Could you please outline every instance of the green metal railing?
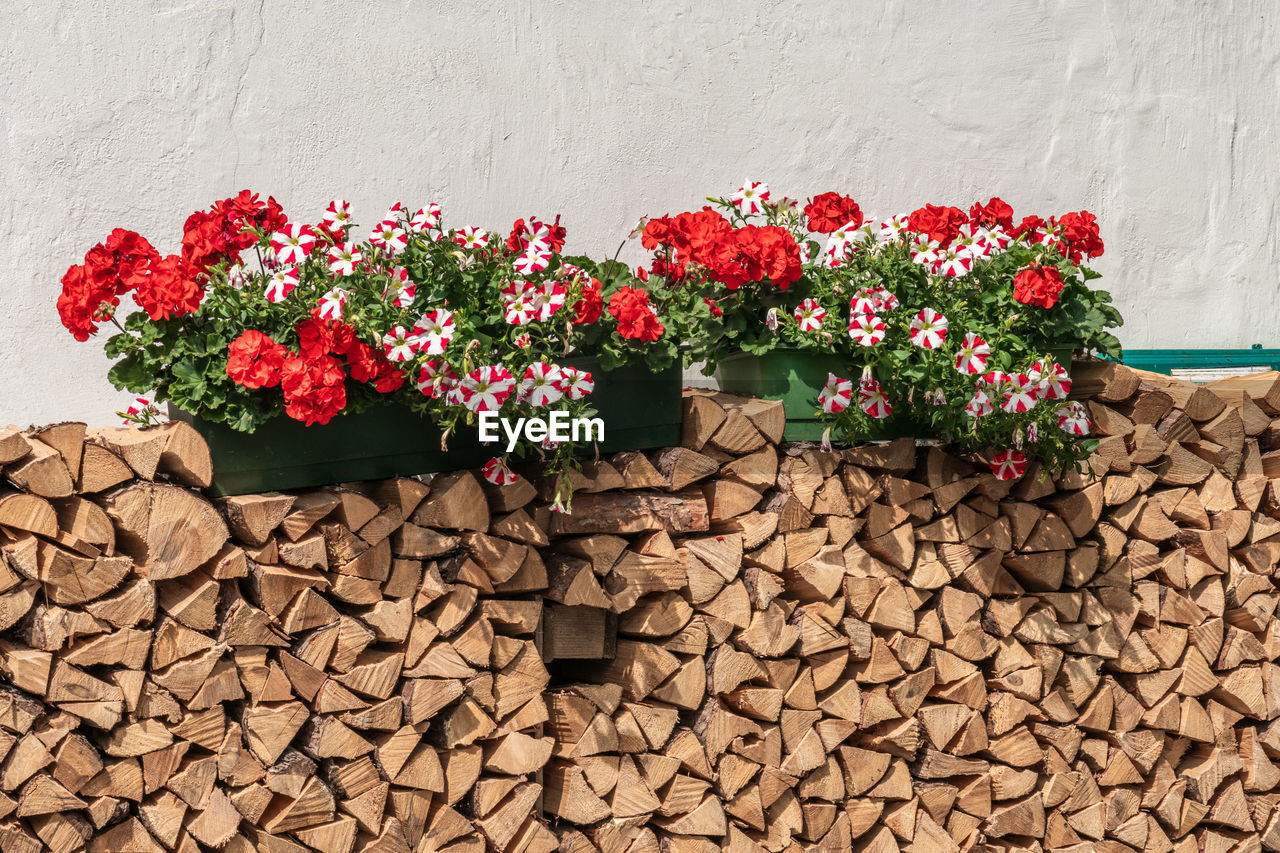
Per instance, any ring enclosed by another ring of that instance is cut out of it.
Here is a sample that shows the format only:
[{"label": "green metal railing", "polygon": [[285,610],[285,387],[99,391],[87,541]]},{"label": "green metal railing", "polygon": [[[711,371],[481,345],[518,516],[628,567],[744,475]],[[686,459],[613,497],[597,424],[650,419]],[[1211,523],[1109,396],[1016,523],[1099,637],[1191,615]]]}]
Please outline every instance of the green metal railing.
[{"label": "green metal railing", "polygon": [[1259,344],[1255,344],[1251,349],[1125,349],[1121,361],[1128,366],[1148,371],[1169,374],[1175,369],[1231,368],[1265,366],[1271,369],[1280,370],[1280,349],[1265,349]]}]

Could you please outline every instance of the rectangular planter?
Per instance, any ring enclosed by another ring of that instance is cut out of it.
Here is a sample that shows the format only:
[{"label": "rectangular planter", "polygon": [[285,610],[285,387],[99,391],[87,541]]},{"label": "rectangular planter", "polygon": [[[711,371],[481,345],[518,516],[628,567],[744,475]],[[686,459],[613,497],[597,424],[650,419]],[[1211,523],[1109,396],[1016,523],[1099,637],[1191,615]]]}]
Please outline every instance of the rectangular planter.
[{"label": "rectangular planter", "polygon": [[[778,348],[759,356],[741,352],[723,359],[718,366],[717,377],[723,391],[783,401],[787,422],[783,437],[787,441],[820,441],[824,427],[816,414],[818,409],[817,398],[830,373],[857,381],[858,376],[842,358],[836,355],[789,348]],[[908,436],[928,438],[927,430],[900,414],[895,414],[885,425],[866,436],[866,440],[882,440]],[[1069,344],[1051,351],[1057,361],[1069,368],[1072,349]]]},{"label": "rectangular planter", "polygon": [[[447,450],[441,450],[441,431],[435,424],[402,406],[385,405],[359,413],[339,415],[325,425],[308,427],[283,415],[272,419],[250,434],[174,410],[170,416],[189,422],[203,435],[209,446],[215,473],[208,492],[215,497],[480,467],[502,449],[497,445],[481,445],[475,427],[468,427],[450,436]],[[572,359],[565,362],[592,371],[596,383],[590,401],[606,425],[600,452],[669,446],[679,443],[681,411],[681,372],[678,364],[656,374],[641,365],[629,365],[615,371],[603,372],[592,359]]]}]

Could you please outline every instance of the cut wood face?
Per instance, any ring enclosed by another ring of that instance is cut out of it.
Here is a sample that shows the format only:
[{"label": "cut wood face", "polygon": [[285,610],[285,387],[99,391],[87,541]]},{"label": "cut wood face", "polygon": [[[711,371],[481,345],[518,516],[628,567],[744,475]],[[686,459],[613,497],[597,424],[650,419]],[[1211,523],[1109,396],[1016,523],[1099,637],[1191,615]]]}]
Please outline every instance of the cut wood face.
[{"label": "cut wood face", "polygon": [[86,430],[81,423],[0,432],[0,458],[9,486],[0,496],[0,847],[12,851],[514,851],[1087,850],[1280,850],[1280,639],[1276,626],[1280,550],[1280,376],[1228,377],[1202,386],[1109,364],[1081,367],[1077,381],[1101,442],[1085,473],[1001,483],[981,465],[907,439],[826,453],[807,445],[781,445],[781,404],[710,392],[689,393],[682,446],[590,460],[575,480],[574,514],[550,513],[545,483],[493,488],[471,472],[207,501],[194,487],[209,482],[208,450],[188,428]]}]

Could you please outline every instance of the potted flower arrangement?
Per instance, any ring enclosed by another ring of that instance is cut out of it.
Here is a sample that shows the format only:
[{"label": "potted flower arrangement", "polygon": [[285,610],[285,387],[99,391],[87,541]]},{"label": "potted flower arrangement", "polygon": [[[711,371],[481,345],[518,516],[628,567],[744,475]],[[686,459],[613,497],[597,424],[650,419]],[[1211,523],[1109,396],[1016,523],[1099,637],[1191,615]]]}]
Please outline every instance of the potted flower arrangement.
[{"label": "potted flower arrangement", "polygon": [[725,390],[785,400],[790,440],[851,440],[909,435],[944,438],[974,452],[998,451],[991,461],[998,476],[1018,476],[1032,458],[1051,468],[1081,460],[1092,447],[1075,439],[1089,430],[1083,408],[1068,401],[1070,358],[1075,349],[1119,356],[1119,343],[1108,330],[1122,322],[1107,293],[1088,286],[1099,275],[1084,264],[1104,251],[1094,216],[1082,211],[1046,220],[1030,215],[1015,224],[1012,209],[998,198],[962,209],[931,205],[882,221],[865,219],[856,201],[831,191],[812,198],[802,210],[792,199],[773,200],[764,183],[748,182],[729,198],[713,198],[700,210],[646,220],[638,232],[653,261],[637,273],[656,290],[672,291],[685,301],[687,358],[716,370]]},{"label": "potted flower arrangement", "polygon": [[[510,456],[538,456],[559,483],[557,508],[568,507],[568,470],[590,441],[567,430],[570,423],[609,422],[604,448],[662,446],[678,439],[680,372],[674,329],[665,328],[648,296],[621,264],[564,256],[565,230],[558,221],[517,220],[507,237],[475,227],[446,228],[436,204],[411,212],[397,203],[359,240],[349,204],[334,200],[317,223],[290,221],[273,198],[264,200],[246,190],[187,218],[179,254],[163,256],[139,234],[118,229],[65,273],[57,310],[75,338],[85,341],[108,321],[118,329],[105,345],[115,364],[108,375],[117,388],[146,392],[203,432],[215,457],[215,493],[228,494],[483,465],[484,477],[497,484],[515,482]],[[552,412],[562,412],[567,435],[527,432],[518,444],[499,429],[499,452],[480,444],[477,423],[485,413],[545,422]],[[115,315],[126,293],[141,309],[122,319]],[[156,406],[135,405],[131,419],[147,420]]]}]

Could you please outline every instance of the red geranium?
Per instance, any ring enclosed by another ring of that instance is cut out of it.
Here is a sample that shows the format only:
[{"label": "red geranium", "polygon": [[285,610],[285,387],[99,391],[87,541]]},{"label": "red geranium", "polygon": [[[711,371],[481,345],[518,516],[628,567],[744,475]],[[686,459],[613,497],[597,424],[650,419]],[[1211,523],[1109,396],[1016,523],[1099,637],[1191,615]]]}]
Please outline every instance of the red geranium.
[{"label": "red geranium", "polygon": [[139,278],[134,294],[134,301],[154,320],[166,319],[191,313],[199,307],[203,294],[203,286],[197,281],[194,269],[179,255],[169,255],[162,260],[152,264],[148,275]]},{"label": "red geranium", "polygon": [[98,330],[98,323],[108,320],[114,313],[119,301],[111,278],[106,285],[97,279],[88,265],[72,265],[61,279],[62,291],[57,301],[57,309],[62,323],[78,341],[85,341]]},{"label": "red geranium", "polygon": [[257,330],[246,330],[230,345],[226,373],[233,381],[251,390],[267,387],[273,387],[280,383],[282,366],[288,353],[284,346],[276,343],[272,338]]},{"label": "red geranium", "polygon": [[1013,230],[1015,238],[1031,234],[1046,227],[1047,223],[1043,218],[1033,215],[1028,215],[1021,220],[1017,227]]},{"label": "red geranium", "polygon": [[761,226],[747,225],[724,236],[716,247],[716,252],[708,264],[714,277],[731,289],[737,289],[749,282],[767,279],[785,291],[802,273],[798,243],[786,229],[775,226]]},{"label": "red geranium", "polygon": [[312,359],[290,356],[283,363],[280,375],[280,385],[284,396],[286,414],[308,426],[315,424],[327,424],[346,404],[345,377],[340,361],[331,356],[320,356]]},{"label": "red geranium", "polygon": [[827,192],[814,197],[803,210],[808,219],[808,229],[814,232],[828,234],[851,222],[851,228],[857,228],[863,224],[863,215],[859,206],[853,199],[834,192]]},{"label": "red geranium", "polygon": [[945,207],[929,204],[911,213],[908,218],[908,228],[912,231],[925,234],[932,240],[943,246],[948,245],[959,232],[960,227],[968,222],[968,216],[957,207]]},{"label": "red geranium", "polygon": [[648,293],[642,289],[630,287],[622,287],[612,295],[607,311],[617,320],[619,335],[625,338],[646,341],[657,341],[664,332],[664,328],[650,304]]},{"label": "red geranium", "polygon": [[354,328],[339,320],[330,321],[318,317],[318,308],[310,318],[299,323],[296,329],[299,339],[299,352],[305,358],[309,359],[331,354],[347,355],[353,347],[359,345]]},{"label": "red geranium", "polygon": [[1039,306],[1045,309],[1050,309],[1056,304],[1063,289],[1063,282],[1056,267],[1033,264],[1015,274],[1014,283],[1014,298],[1020,303]]},{"label": "red geranium", "polygon": [[1064,214],[1056,220],[1061,229],[1061,235],[1067,245],[1069,255],[1073,262],[1078,263],[1085,257],[1091,258],[1102,256],[1104,249],[1104,244],[1100,237],[1096,217],[1087,211],[1082,211]]},{"label": "red geranium", "polygon": [[969,209],[969,219],[971,224],[989,229],[997,226],[1007,231],[1013,228],[1013,208],[998,197],[993,197],[985,205],[975,202]]},{"label": "red geranium", "polygon": [[573,306],[574,315],[573,320],[574,325],[586,325],[594,323],[599,320],[603,310],[602,288],[600,280],[591,278],[589,283],[583,286],[581,298]]},{"label": "red geranium", "polygon": [[189,216],[184,225],[182,257],[197,271],[202,272],[225,258],[230,253],[251,247],[256,241],[256,237],[246,229],[253,227],[269,233],[279,230],[288,222],[279,204],[270,196],[266,202],[259,201],[258,195],[243,189],[237,196],[215,202],[209,211],[196,211]]}]

